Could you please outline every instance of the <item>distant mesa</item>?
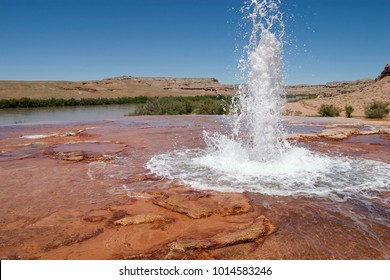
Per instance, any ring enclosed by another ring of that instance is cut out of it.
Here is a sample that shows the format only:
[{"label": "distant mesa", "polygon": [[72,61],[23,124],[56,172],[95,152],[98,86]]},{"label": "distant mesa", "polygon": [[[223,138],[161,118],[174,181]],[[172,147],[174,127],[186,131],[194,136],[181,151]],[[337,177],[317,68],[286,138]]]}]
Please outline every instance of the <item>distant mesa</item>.
[{"label": "distant mesa", "polygon": [[61,99],[101,98],[113,98],[143,96],[192,96],[214,94],[224,94],[231,95],[235,93],[236,89],[236,85],[230,85],[220,84],[218,80],[214,78],[186,78],[164,77],[145,77],[121,76],[101,80],[79,81],[0,81],[0,99],[22,98],[27,97],[36,99],[63,98]]}]

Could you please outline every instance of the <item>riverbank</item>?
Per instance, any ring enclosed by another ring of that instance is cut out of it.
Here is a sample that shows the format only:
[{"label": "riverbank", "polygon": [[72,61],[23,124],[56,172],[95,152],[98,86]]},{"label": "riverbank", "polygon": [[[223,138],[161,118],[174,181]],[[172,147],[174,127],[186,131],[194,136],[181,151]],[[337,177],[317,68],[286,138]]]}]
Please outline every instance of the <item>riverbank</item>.
[{"label": "riverbank", "polygon": [[[237,93],[238,85],[223,85],[213,78],[160,78],[124,76],[100,80],[75,82],[67,81],[0,81],[0,108],[77,105],[118,104],[144,104],[151,98],[193,97],[200,96],[221,96],[229,98]],[[341,110],[343,115],[345,106],[352,106],[354,109],[352,117],[364,117],[364,108],[375,100],[386,103],[390,103],[390,76],[382,75],[375,80],[365,79],[345,82],[331,82],[324,85],[295,85],[285,86],[288,101],[297,97],[304,100],[294,100],[298,102],[289,102],[286,106],[286,114],[293,116],[314,116],[318,115],[319,108],[324,104],[336,106]],[[213,113],[213,108],[206,113]]]}]

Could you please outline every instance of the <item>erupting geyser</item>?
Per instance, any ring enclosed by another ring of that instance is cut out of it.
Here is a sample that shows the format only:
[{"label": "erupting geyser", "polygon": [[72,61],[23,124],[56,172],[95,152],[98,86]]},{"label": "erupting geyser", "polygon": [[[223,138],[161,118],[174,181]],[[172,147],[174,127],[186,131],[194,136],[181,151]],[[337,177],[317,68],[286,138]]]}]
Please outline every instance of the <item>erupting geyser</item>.
[{"label": "erupting geyser", "polygon": [[381,162],[332,156],[312,152],[304,148],[292,145],[285,140],[285,134],[281,119],[285,97],[282,85],[281,64],[281,51],[284,28],[278,0],[252,0],[243,10],[246,14],[245,18],[250,19],[253,27],[249,42],[245,49],[245,56],[240,63],[240,68],[247,80],[239,89],[237,96],[233,99],[232,110],[235,114],[230,118],[231,126],[228,133],[204,133],[204,139],[207,145],[207,149],[178,150],[168,153],[154,156],[147,164],[147,168],[158,175],[178,180],[195,188],[239,192],[247,191],[275,195],[290,195],[321,196],[344,200],[352,197],[360,199],[378,199],[378,193],[390,190],[390,165]]},{"label": "erupting geyser", "polygon": [[288,147],[288,143],[284,140],[284,133],[281,121],[281,116],[285,100],[284,90],[282,85],[281,64],[281,55],[282,41],[284,33],[284,27],[281,14],[278,5],[273,1],[263,1],[259,4],[258,1],[253,1],[241,10],[247,14],[246,18],[251,20],[252,24],[252,31],[248,44],[244,49],[245,51],[244,58],[240,60],[240,68],[242,76],[247,77],[247,82],[239,88],[237,95],[233,104],[233,111],[238,112],[234,121],[233,137],[244,147],[248,150],[251,159],[257,161],[268,161],[279,157]]}]

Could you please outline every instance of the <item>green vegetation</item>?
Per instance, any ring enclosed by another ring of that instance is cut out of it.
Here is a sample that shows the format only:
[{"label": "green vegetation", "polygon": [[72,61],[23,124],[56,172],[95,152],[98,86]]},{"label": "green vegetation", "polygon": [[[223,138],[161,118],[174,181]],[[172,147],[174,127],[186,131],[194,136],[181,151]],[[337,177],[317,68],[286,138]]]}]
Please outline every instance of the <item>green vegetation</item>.
[{"label": "green vegetation", "polygon": [[389,104],[390,103],[378,101],[375,101],[365,107],[365,115],[369,118],[383,118],[389,114],[390,110],[390,109],[387,108]]},{"label": "green vegetation", "polygon": [[290,110],[288,109],[284,111],[283,115],[288,116],[301,116],[302,114],[302,112],[298,110]]},{"label": "green vegetation", "polygon": [[354,110],[354,109],[351,105],[347,106],[346,104],[345,109],[346,117],[349,118],[351,118],[352,114],[352,113]]},{"label": "green vegetation", "polygon": [[171,96],[167,97],[154,97],[149,99],[146,103],[139,106],[138,107],[133,115],[171,115],[194,114],[224,114],[229,112],[229,107],[231,103],[231,96],[221,95],[204,95],[202,96],[185,96],[187,97],[179,96],[175,97]]},{"label": "green vegetation", "polygon": [[324,104],[322,104],[319,110],[319,113],[321,117],[332,117],[339,116],[341,111],[341,109],[336,107],[332,105]]},{"label": "green vegetation", "polygon": [[24,108],[45,107],[68,106],[75,106],[98,105],[121,104],[136,104],[145,103],[151,98],[144,96],[139,96],[137,97],[129,97],[107,98],[86,98],[76,99],[72,98],[68,99],[58,99],[54,98],[46,99],[36,99],[24,97],[19,99],[4,99],[0,100],[0,109],[7,108]]},{"label": "green vegetation", "polygon": [[228,113],[232,98],[231,96],[223,95],[203,95],[201,96],[180,96],[158,97],[148,97],[144,96],[132,97],[106,98],[58,99],[54,98],[46,99],[34,99],[25,97],[18,99],[4,99],[0,100],[0,109],[7,108],[28,108],[45,107],[68,106],[108,105],[113,104],[140,104],[133,115],[160,115],[195,114],[223,114]]}]

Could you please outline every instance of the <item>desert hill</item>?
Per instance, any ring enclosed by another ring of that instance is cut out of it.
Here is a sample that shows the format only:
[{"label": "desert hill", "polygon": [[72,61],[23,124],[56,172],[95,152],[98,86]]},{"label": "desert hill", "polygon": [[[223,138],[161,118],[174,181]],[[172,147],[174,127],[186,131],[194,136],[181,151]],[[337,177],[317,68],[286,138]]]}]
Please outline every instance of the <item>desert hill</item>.
[{"label": "desert hill", "polygon": [[350,92],[341,92],[334,94],[326,95],[328,94],[319,94],[317,98],[308,100],[302,100],[298,102],[287,104],[287,109],[293,112],[300,112],[304,115],[316,115],[322,104],[330,104],[343,109],[347,104],[347,106],[351,105],[355,110],[353,113],[354,116],[364,116],[364,107],[368,104],[376,100],[390,103],[390,63],[389,63],[375,81],[371,80],[361,80],[365,82],[355,82],[355,86],[349,88]]},{"label": "desert hill", "polygon": [[28,97],[31,98],[73,98],[77,99],[82,98],[108,98],[141,96],[155,96],[200,95],[216,93],[219,94],[232,94],[234,90],[234,86],[221,85],[216,79],[210,78],[145,78],[141,77],[121,76],[123,77],[110,78],[101,80],[73,82],[69,81],[0,81],[0,99]]},{"label": "desert hill", "polygon": [[[215,78],[178,78],[156,77],[139,77],[124,76],[100,80],[72,82],[70,81],[0,81],[0,99],[28,97],[33,98],[87,98],[137,96],[165,96],[214,94],[235,94],[237,89],[237,85],[226,85],[220,84]],[[315,94],[323,97],[327,97],[359,91],[375,82],[370,79],[363,79],[358,81],[346,82],[334,82],[323,85],[302,85],[286,86],[286,90],[287,94],[299,95],[302,94]]]}]

